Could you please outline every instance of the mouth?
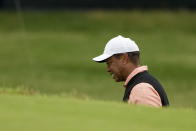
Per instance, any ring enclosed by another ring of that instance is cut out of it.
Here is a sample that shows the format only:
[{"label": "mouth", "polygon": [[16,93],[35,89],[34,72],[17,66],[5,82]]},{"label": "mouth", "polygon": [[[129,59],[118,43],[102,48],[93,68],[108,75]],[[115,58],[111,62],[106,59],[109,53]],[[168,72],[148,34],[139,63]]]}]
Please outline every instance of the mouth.
[{"label": "mouth", "polygon": [[111,73],[112,78],[116,79],[115,78],[115,74]]},{"label": "mouth", "polygon": [[114,74],[115,73],[110,73],[110,74],[112,77],[116,82],[120,82],[119,79],[118,75]]},{"label": "mouth", "polygon": [[111,75],[114,79],[114,74],[112,74]]}]

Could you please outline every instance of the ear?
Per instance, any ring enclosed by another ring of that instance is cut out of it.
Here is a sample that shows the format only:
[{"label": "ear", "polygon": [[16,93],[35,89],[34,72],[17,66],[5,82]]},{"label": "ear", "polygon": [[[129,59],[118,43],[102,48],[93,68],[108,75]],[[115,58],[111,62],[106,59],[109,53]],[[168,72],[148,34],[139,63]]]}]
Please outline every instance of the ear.
[{"label": "ear", "polygon": [[122,55],[121,53],[120,59],[122,63],[123,65],[124,63],[124,65],[128,63],[129,60],[128,55],[127,53],[123,53]]}]

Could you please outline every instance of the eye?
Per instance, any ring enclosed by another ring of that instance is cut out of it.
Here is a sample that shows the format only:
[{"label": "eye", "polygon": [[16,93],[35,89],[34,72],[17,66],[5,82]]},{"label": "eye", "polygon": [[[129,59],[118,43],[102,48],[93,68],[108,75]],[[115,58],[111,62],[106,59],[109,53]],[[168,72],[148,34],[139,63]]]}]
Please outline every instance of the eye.
[{"label": "eye", "polygon": [[107,61],[107,66],[109,67],[112,63],[110,60],[108,63]]},{"label": "eye", "polygon": [[109,66],[109,62],[106,62],[106,65]]}]

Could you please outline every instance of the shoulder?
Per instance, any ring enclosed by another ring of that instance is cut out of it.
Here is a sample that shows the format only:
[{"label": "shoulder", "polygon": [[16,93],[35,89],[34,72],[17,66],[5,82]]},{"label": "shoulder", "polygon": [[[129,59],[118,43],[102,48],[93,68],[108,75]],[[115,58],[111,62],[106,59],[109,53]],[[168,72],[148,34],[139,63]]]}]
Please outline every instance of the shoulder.
[{"label": "shoulder", "polygon": [[140,83],[136,85],[135,85],[132,90],[131,93],[143,94],[150,95],[154,94],[155,95],[159,96],[158,92],[154,89],[152,85],[148,83]]}]

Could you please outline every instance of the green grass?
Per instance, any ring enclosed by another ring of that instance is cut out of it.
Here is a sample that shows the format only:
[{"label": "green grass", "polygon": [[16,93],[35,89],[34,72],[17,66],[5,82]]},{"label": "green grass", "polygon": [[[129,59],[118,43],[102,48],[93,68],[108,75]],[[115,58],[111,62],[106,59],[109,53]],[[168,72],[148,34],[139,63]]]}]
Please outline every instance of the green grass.
[{"label": "green grass", "polygon": [[0,88],[3,90],[22,90],[19,92],[33,92],[41,94],[54,95],[69,95],[81,98],[86,98],[99,100],[116,101],[121,101],[124,92],[123,83],[115,83],[107,72],[105,64],[98,64],[91,61],[92,58],[102,53],[104,46],[109,39],[120,34],[133,39],[138,43],[141,51],[141,61],[142,65],[148,65],[151,73],[160,80],[168,95],[172,107],[196,107],[195,98],[196,90],[195,86],[196,62],[195,60],[196,56],[195,48],[196,50],[196,12],[182,11],[91,11],[87,11],[31,12],[22,12],[22,18],[15,12],[0,11]]},{"label": "green grass", "polygon": [[191,109],[179,109],[175,108],[163,109],[150,108],[130,105],[114,102],[105,101],[83,100],[77,99],[70,97],[48,96],[39,96],[41,95],[29,96],[7,95],[3,94],[5,95],[0,95],[0,101],[1,105],[0,112],[0,129],[4,131],[27,131],[41,131],[45,130],[50,131],[63,131],[65,130],[74,131],[78,130],[83,131],[91,131],[89,130],[98,131],[106,131],[110,130],[114,131],[125,130],[153,131],[166,131],[182,131],[186,130],[190,131],[194,131],[196,127],[195,123],[196,115],[196,111]]}]

